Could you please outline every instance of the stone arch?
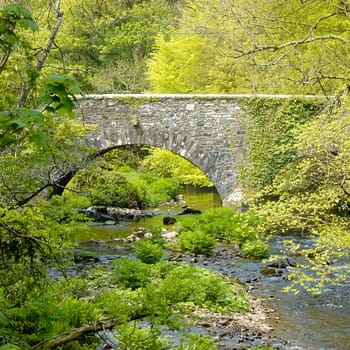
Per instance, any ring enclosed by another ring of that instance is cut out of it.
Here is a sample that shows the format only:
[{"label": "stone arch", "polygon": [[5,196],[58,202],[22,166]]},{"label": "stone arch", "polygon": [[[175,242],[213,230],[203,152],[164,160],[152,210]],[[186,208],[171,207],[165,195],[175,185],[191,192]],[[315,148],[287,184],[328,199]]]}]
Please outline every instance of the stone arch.
[{"label": "stone arch", "polygon": [[137,144],[143,144],[167,149],[189,160],[205,173],[214,184],[224,204],[228,203],[231,194],[235,192],[237,185],[238,169],[244,147],[243,137],[244,133],[240,107],[237,99],[230,96],[192,95],[91,95],[83,97],[79,102],[80,110],[85,123],[96,126],[96,130],[87,136],[86,142],[98,150],[102,150],[117,146]]},{"label": "stone arch", "polygon": [[229,149],[225,152],[216,152],[207,149],[201,145],[194,139],[188,135],[180,134],[170,130],[166,130],[161,127],[148,130],[140,126],[137,128],[131,128],[119,130],[117,135],[109,132],[103,131],[95,137],[90,137],[88,143],[89,145],[94,147],[102,153],[106,153],[115,148],[130,145],[144,145],[166,149],[180,156],[189,161],[197,167],[208,177],[215,187],[222,201],[226,198],[227,184],[225,181],[224,174],[220,171],[222,168],[220,163],[225,163],[227,168],[231,169],[233,158],[232,153]]}]

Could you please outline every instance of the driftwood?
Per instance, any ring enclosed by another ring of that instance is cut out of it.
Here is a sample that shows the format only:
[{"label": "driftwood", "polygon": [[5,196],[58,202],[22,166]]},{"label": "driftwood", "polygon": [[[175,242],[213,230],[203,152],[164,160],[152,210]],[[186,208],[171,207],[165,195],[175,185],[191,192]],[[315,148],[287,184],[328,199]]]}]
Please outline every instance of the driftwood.
[{"label": "driftwood", "polygon": [[76,328],[61,334],[49,340],[43,341],[34,346],[30,348],[30,350],[41,349],[51,349],[78,339],[84,335],[90,333],[95,333],[99,331],[112,328],[119,323],[118,321],[113,319],[114,320],[110,320],[103,322],[95,322],[79,328]]}]

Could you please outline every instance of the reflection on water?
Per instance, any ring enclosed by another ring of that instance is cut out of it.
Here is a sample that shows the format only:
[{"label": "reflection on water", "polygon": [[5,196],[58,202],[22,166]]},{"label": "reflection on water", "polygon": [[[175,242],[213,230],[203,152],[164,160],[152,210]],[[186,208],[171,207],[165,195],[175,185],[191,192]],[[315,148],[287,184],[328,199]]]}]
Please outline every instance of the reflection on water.
[{"label": "reflection on water", "polygon": [[295,295],[288,294],[280,292],[284,284],[279,281],[266,281],[263,293],[273,295],[274,298],[270,301],[271,306],[275,308],[278,320],[274,326],[275,328],[274,334],[283,338],[287,338],[293,343],[299,345],[301,349],[328,350],[346,350],[350,349],[350,319],[349,306],[350,300],[349,287],[338,285],[324,292],[324,294],[319,296],[312,296],[307,294]]},{"label": "reflection on water", "polygon": [[170,203],[163,205],[158,208],[147,209],[145,212],[154,214],[154,216],[150,218],[141,218],[137,220],[128,222],[124,222],[114,225],[108,225],[94,224],[87,228],[85,232],[79,234],[78,241],[99,240],[110,240],[114,238],[126,237],[130,235],[134,229],[141,226],[154,227],[163,227],[163,216],[177,216],[182,210],[181,206],[186,205],[194,209],[205,211],[209,209],[221,206],[221,200],[219,195],[214,187],[208,188],[199,188],[191,186],[184,186],[182,194],[183,196],[183,201]]},{"label": "reflection on water", "polygon": [[183,190],[183,194],[186,204],[195,209],[206,210],[217,207],[221,207],[221,200],[219,195],[214,187],[208,188],[207,187],[203,188],[196,188],[192,186],[185,186]]}]

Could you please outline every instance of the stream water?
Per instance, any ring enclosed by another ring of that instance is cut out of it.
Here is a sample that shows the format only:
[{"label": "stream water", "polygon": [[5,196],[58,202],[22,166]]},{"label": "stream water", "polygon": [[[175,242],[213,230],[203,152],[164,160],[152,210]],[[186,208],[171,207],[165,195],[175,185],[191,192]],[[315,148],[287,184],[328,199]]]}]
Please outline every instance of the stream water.
[{"label": "stream water", "polygon": [[[278,349],[332,350],[350,350],[350,281],[327,288],[321,296],[313,296],[306,293],[301,293],[297,295],[281,292],[288,282],[282,277],[288,272],[288,268],[284,269],[281,274],[269,275],[261,274],[262,262],[235,257],[233,262],[232,258],[209,266],[223,273],[238,279],[247,284],[254,295],[264,298],[267,305],[275,310],[274,316],[271,321],[274,329],[272,335],[287,342],[278,345]],[[152,211],[157,215],[151,218],[141,219],[136,222],[129,222],[117,225],[94,225],[90,231],[79,237],[81,248],[97,254],[102,262],[111,260],[118,256],[130,254],[129,246],[120,244],[96,244],[96,241],[110,240],[114,238],[128,236],[135,227],[162,226],[162,216],[173,216],[181,211],[181,204],[172,203]],[[183,193],[185,204],[194,209],[205,210],[221,205],[220,198],[214,189],[195,189],[188,186]],[[282,242],[286,237],[277,236],[269,243],[272,254],[282,254],[283,246]],[[288,237],[299,240],[306,247],[312,245],[312,241],[296,237]],[[204,263],[208,268],[208,261]]]}]

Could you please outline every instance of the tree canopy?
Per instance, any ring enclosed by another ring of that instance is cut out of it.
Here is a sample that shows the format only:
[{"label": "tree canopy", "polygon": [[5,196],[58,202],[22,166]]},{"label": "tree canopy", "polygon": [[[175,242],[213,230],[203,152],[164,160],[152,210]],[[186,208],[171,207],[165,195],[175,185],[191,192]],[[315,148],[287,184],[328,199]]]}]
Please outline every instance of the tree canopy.
[{"label": "tree canopy", "polygon": [[[201,79],[202,85],[193,87],[192,91],[244,93],[244,92],[269,93],[316,94],[321,93],[332,94],[349,82],[349,42],[348,38],[349,16],[349,5],[347,1],[332,0],[322,1],[277,0],[245,1],[236,0],[214,1],[201,0],[197,1],[187,0],[177,27],[173,29],[172,34],[162,39],[158,38],[156,50],[149,64],[149,76],[154,93],[170,87],[173,91],[180,91],[181,87],[175,78],[171,87],[167,82],[166,75],[170,73],[165,67],[167,61],[173,62],[175,75],[180,75],[183,67],[192,72],[188,81],[197,73],[202,78],[202,67],[210,67],[207,71],[207,79]],[[191,58],[185,53],[187,40],[178,38],[197,38],[197,41],[206,43],[205,50],[193,50]],[[161,75],[166,85],[162,86]],[[201,65],[196,64],[201,61]]]}]

